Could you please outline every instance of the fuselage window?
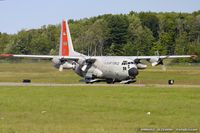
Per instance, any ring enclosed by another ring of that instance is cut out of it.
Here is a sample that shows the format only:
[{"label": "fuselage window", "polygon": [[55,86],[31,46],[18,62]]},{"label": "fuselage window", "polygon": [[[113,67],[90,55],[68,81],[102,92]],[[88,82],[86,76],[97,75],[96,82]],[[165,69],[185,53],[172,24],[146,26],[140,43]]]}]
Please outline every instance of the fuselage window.
[{"label": "fuselage window", "polygon": [[123,70],[126,70],[126,67],[123,67]]}]

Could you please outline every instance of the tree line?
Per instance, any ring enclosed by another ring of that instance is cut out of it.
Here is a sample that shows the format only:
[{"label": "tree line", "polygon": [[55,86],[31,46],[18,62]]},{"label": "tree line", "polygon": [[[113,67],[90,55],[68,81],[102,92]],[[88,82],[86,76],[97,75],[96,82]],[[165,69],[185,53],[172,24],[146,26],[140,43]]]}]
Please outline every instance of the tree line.
[{"label": "tree line", "polygon": [[[134,56],[139,55],[154,55],[157,50],[160,55],[196,54],[200,56],[200,10],[192,13],[181,13],[173,12],[167,13],[141,12],[139,13],[131,11],[129,14],[120,14],[116,15],[108,14],[90,18],[86,18],[78,20],[69,20],[69,24],[73,42],[75,49],[80,52],[87,55],[130,55]],[[58,54],[60,30],[60,25],[46,25],[38,29],[22,30],[16,34],[9,34],[0,32],[0,53],[30,54],[49,54],[53,55]],[[200,62],[200,57],[195,60],[189,60],[192,62]],[[180,60],[175,60],[181,62],[186,61],[186,59],[182,59]]]}]

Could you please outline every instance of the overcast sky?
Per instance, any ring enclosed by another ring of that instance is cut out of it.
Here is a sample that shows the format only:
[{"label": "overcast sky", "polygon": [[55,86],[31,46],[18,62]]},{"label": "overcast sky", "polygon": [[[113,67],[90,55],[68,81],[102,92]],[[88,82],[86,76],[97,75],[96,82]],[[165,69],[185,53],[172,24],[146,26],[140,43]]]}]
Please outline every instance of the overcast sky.
[{"label": "overcast sky", "polygon": [[191,12],[195,11],[200,10],[200,0],[5,0],[0,2],[0,32],[16,33],[22,29],[26,29],[37,28],[41,27],[43,25],[54,24],[58,24],[63,18],[70,19],[79,19],[87,17],[96,16],[104,14],[113,13],[111,14],[129,13],[130,11],[134,11],[138,12],[143,11],[168,12],[174,11],[177,12]]}]

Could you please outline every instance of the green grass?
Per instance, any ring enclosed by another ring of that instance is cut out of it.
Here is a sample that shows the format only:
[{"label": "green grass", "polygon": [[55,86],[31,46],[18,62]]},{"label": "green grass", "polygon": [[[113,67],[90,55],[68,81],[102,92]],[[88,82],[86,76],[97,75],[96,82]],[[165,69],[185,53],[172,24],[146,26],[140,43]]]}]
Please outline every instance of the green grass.
[{"label": "green grass", "polygon": [[[140,128],[152,127],[153,128],[200,128],[200,117],[199,113],[200,107],[200,88],[163,88],[151,86],[143,87],[135,87],[127,86],[115,87],[117,86],[109,87],[99,87],[89,86],[87,87],[76,86],[72,87],[0,87],[0,132],[3,133],[134,133]],[[147,115],[146,112],[151,112],[151,115]]]},{"label": "green grass", "polygon": [[[62,72],[59,72],[58,69],[55,69],[50,61],[46,62],[42,62],[28,63],[29,62],[21,63],[0,63],[0,82],[22,82],[23,79],[30,79],[35,83],[79,83],[82,78],[77,75],[71,70],[66,70]],[[137,84],[167,84],[167,83],[169,79],[173,79],[175,80],[175,84],[185,84],[200,85],[200,66],[195,66],[184,64],[186,65],[177,65],[167,66],[167,71],[162,71],[160,66],[156,67],[150,67],[144,70],[140,70],[140,74],[137,78]]]},{"label": "green grass", "polygon": [[43,62],[27,63],[29,62],[21,63],[1,63],[0,66],[0,82],[22,82],[24,78],[25,79],[30,79],[33,81],[31,82],[40,83],[79,83],[79,82],[81,79],[81,77],[80,77],[73,72],[74,71],[69,70],[61,72],[58,71],[58,69],[54,68],[51,62],[50,61],[48,62]]},{"label": "green grass", "polygon": [[[0,87],[0,133],[134,133],[140,128],[150,127],[155,128],[199,128],[200,118],[199,112],[200,108],[200,88],[195,88],[161,87],[156,87],[151,84],[167,84],[168,79],[174,79],[176,84],[183,84],[200,85],[200,66],[180,65],[173,66],[168,66],[166,71],[162,71],[160,67],[149,68],[145,70],[141,70],[136,83],[147,84],[147,87],[115,86],[85,86],[57,87]],[[39,62],[31,63],[26,62],[22,63],[0,63],[0,82],[22,82],[23,79],[30,79],[35,83],[80,83],[81,78],[72,71],[66,71],[60,72],[52,66],[51,62]],[[147,115],[147,112],[151,112],[151,115]]]},{"label": "green grass", "polygon": [[149,66],[147,69],[143,70],[141,70],[139,75],[137,78],[138,82],[136,83],[149,84],[167,84],[169,79],[171,79],[175,80],[175,84],[181,84],[196,85],[200,85],[200,65],[182,64],[184,65],[167,65],[166,67],[166,71],[164,71],[162,70],[162,66],[153,67]]}]

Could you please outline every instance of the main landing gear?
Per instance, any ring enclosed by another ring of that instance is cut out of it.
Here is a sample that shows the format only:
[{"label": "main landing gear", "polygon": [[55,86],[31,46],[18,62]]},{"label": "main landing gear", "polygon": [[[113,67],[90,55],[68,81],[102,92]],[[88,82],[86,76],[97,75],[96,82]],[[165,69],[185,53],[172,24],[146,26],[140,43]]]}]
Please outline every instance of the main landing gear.
[{"label": "main landing gear", "polygon": [[93,84],[95,82],[99,82],[103,81],[107,83],[108,84],[114,84],[115,82],[119,82],[121,84],[128,84],[136,82],[136,79],[130,79],[121,81],[117,81],[114,79],[108,79],[104,80],[102,79],[97,79],[85,78],[85,83],[87,84],[91,83],[89,84]]}]

